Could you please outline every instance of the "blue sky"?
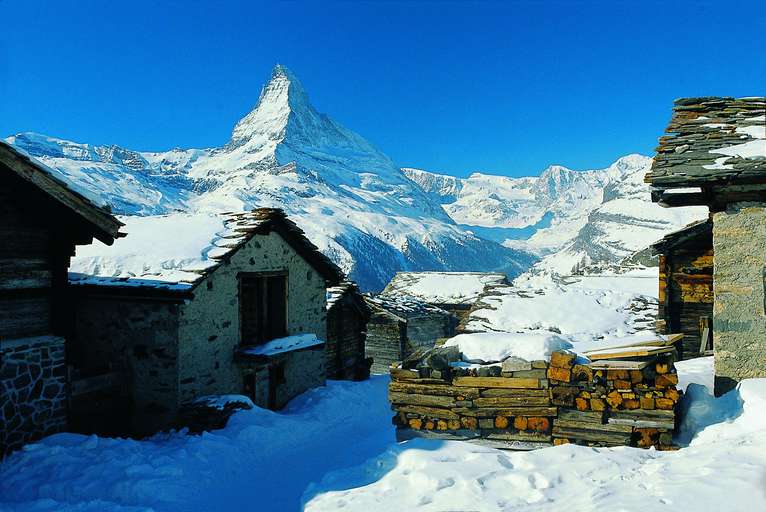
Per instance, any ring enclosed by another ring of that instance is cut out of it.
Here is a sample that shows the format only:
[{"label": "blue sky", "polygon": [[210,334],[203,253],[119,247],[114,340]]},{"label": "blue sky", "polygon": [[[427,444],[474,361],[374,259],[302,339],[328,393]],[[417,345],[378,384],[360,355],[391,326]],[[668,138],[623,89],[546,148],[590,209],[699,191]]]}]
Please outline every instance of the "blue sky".
[{"label": "blue sky", "polygon": [[184,2],[135,0],[127,2],[0,0],[0,136],[32,131],[94,144],[116,144],[139,150],[162,150],[174,147],[210,147],[225,143],[235,122],[253,107],[274,63],[284,63],[301,79],[316,107],[367,138],[403,166],[414,166],[461,176],[475,170],[508,175],[536,174],[552,162],[579,169],[603,167],[630,151],[650,154],[669,118],[674,97],[704,95],[763,95],[766,91],[766,10],[760,2],[365,2]]}]

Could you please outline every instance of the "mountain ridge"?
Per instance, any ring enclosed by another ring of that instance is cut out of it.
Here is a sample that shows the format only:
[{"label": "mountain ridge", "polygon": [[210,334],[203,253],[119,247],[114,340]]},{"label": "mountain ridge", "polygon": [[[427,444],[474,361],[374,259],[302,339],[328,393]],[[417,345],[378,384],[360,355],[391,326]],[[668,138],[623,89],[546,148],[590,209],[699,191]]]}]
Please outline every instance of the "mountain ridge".
[{"label": "mountain ridge", "polygon": [[498,270],[516,276],[536,260],[532,255],[479,237],[460,228],[445,211],[399,169],[390,158],[360,136],[315,109],[302,85],[289,70],[278,64],[262,90],[257,105],[234,125],[229,143],[217,148],[140,152],[116,146],[93,146],[33,133],[17,134],[6,139],[54,169],[78,190],[122,215],[160,215],[176,212],[209,212],[240,211],[262,206],[284,208],[316,244],[366,290],[381,289],[397,270]]}]

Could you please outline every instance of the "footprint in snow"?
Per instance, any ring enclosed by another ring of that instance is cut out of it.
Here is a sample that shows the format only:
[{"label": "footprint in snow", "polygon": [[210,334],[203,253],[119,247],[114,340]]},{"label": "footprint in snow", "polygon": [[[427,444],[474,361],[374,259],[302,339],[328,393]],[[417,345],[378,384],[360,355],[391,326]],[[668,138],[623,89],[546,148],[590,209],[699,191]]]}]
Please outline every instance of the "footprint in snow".
[{"label": "footprint in snow", "polygon": [[448,478],[441,480],[437,483],[437,487],[436,490],[439,491],[451,487],[455,485],[455,480],[452,478]]},{"label": "footprint in snow", "polygon": [[509,457],[505,455],[501,454],[497,456],[498,463],[503,467],[510,470],[515,468]]}]

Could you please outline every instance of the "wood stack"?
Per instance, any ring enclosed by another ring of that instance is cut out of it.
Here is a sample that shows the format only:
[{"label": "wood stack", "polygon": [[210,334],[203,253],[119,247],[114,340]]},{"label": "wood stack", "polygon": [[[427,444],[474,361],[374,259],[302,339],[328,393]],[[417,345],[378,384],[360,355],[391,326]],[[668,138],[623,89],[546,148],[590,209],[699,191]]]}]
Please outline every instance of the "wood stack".
[{"label": "wood stack", "polygon": [[454,347],[433,349],[391,368],[389,399],[396,414],[393,419],[399,440],[421,437],[440,439],[468,440],[506,449],[533,449],[558,444],[572,443],[593,446],[615,446],[622,445],[671,449],[676,407],[681,394],[676,388],[678,379],[673,366],[674,352],[672,345],[678,338],[672,337],[651,345],[632,346],[590,353],[591,364],[578,364],[575,353],[553,352],[550,361],[527,361],[513,357],[495,365],[465,368],[453,364],[460,359]]}]

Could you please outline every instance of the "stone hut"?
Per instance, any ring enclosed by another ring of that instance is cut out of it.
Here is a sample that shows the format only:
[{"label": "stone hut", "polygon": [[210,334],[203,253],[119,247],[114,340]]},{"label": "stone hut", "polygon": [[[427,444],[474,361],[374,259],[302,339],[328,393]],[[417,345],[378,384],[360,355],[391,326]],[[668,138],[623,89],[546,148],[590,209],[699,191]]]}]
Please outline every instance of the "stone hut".
[{"label": "stone hut", "polygon": [[325,383],[326,287],[340,284],[343,273],[308,240],[302,231],[279,210],[265,208],[238,214],[176,214],[153,217],[126,218],[130,238],[112,248],[101,247],[78,254],[70,281],[76,290],[74,338],[71,361],[79,386],[73,390],[72,411],[74,429],[86,432],[141,435],[175,426],[184,410],[202,397],[236,394],[246,395],[256,405],[277,410],[303,391]]},{"label": "stone hut", "polygon": [[327,321],[326,360],[327,378],[334,379],[363,380],[369,377],[371,360],[365,357],[365,344],[367,323],[370,316],[370,310],[356,284],[345,280],[341,285],[327,289]]},{"label": "stone hut", "polygon": [[122,224],[107,212],[71,188],[52,170],[0,140],[0,457],[24,444],[67,428],[67,374],[66,370],[67,326],[67,270],[76,245],[89,244],[96,238],[106,244],[112,244]]},{"label": "stone hut", "polygon": [[714,294],[713,289],[713,257],[712,222],[708,220],[694,223],[681,230],[667,235],[660,241],[652,245],[653,252],[658,255],[659,271],[659,297],[657,331],[664,334],[684,333],[681,346],[677,347],[680,358],[685,359],[705,355],[712,341],[712,326]]},{"label": "stone hut", "polygon": [[652,167],[645,180],[652,185],[652,199],[663,207],[679,207],[704,204],[709,208],[712,226],[713,270],[713,344],[715,355],[716,394],[726,392],[743,378],[766,377],[766,324],[764,282],[766,267],[766,97],[705,97],[680,99],[675,102],[672,118],[664,136],[660,140]]},{"label": "stone hut", "polygon": [[507,276],[502,273],[464,272],[397,272],[383,291],[382,295],[396,295],[413,297],[421,301],[445,310],[456,316],[459,322],[463,321],[475,303],[485,294],[496,286],[509,286]]},{"label": "stone hut", "polygon": [[386,295],[364,297],[372,312],[367,327],[365,355],[373,359],[372,373],[387,373],[392,363],[402,361],[418,349],[434,347],[438,339],[454,336],[457,320],[455,316],[444,310],[410,297]]}]

